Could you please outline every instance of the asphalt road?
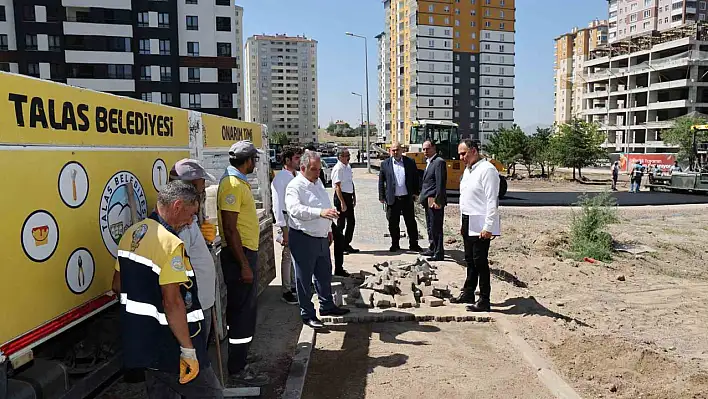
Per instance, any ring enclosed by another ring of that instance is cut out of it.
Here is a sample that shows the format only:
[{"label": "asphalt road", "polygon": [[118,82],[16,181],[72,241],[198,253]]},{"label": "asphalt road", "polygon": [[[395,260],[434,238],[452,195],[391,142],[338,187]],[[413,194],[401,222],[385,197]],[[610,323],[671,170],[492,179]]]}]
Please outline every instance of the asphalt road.
[{"label": "asphalt road", "polygon": [[[619,206],[673,205],[684,204],[704,204],[708,203],[708,195],[700,195],[646,191],[638,193],[620,192],[612,192]],[[505,197],[500,200],[500,206],[570,206],[578,202],[579,198],[584,193],[576,192],[517,192],[509,191]],[[600,193],[587,193],[592,196]]]}]

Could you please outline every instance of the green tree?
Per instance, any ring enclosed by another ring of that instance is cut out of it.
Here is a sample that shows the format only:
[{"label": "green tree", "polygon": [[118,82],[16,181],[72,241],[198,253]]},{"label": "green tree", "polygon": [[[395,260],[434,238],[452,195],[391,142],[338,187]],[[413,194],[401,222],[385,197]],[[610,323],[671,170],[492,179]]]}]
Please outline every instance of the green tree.
[{"label": "green tree", "polygon": [[281,131],[282,132],[272,132],[270,138],[271,142],[284,146],[288,145],[290,141],[286,133]]},{"label": "green tree", "polygon": [[[689,162],[689,167],[692,171],[697,163],[700,169],[700,159],[695,156],[694,141],[694,134],[690,128],[694,125],[701,125],[706,124],[706,120],[700,117],[683,116],[674,120],[673,127],[662,133],[662,138],[665,142],[679,147],[678,160]],[[696,132],[695,143],[699,143],[708,141],[708,131]]]},{"label": "green tree", "polygon": [[337,126],[334,122],[330,122],[326,129],[327,133],[331,135],[334,133],[337,127]]},{"label": "green tree", "polygon": [[532,159],[534,164],[538,165],[541,169],[541,175],[542,177],[551,175],[554,164],[553,159],[553,153],[551,147],[551,138],[553,133],[552,128],[541,128],[537,127],[536,132],[529,139],[529,145]]},{"label": "green tree", "polygon": [[607,152],[600,147],[605,138],[603,134],[599,132],[596,124],[586,122],[578,119],[575,119],[567,124],[561,124],[556,135],[552,136],[551,141],[551,147],[554,161],[559,165],[566,167],[573,168],[573,179],[576,179],[576,171],[577,169],[578,177],[582,179],[582,168],[593,165],[603,159],[607,159]]},{"label": "green tree", "polygon": [[485,147],[484,150],[493,155],[495,159],[504,164],[507,170],[507,174],[515,174],[515,164],[519,162],[529,165],[531,157],[530,154],[529,139],[519,126],[513,124],[511,128],[501,128],[497,131],[493,133]]}]

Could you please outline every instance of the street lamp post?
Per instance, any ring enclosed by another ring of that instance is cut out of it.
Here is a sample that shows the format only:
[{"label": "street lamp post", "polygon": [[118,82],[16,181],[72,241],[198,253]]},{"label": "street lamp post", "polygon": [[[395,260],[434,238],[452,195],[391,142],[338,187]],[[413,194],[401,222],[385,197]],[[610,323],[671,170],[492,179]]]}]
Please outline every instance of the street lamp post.
[{"label": "street lamp post", "polygon": [[[361,118],[362,126],[364,123],[363,102],[363,98],[362,94],[361,94],[353,92],[351,94],[359,97],[360,99],[360,106]],[[361,151],[365,150],[364,149],[364,131],[362,128],[361,133]],[[364,153],[362,153],[363,157]]]},{"label": "street lamp post", "polygon": [[366,125],[366,151],[367,169],[368,173],[371,173],[371,166],[369,154],[370,150],[370,122],[369,99],[369,89],[368,66],[368,42],[366,37],[349,32],[346,32],[346,35],[359,38],[364,39],[365,49],[365,71],[366,77],[365,81],[366,87],[366,114],[367,118]]}]

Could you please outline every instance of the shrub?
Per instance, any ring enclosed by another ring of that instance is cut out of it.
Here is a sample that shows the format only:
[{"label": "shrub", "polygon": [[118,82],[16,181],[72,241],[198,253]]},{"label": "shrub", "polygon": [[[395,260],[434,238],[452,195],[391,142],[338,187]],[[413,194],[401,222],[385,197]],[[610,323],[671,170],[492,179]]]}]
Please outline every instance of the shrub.
[{"label": "shrub", "polygon": [[607,192],[593,196],[583,195],[576,205],[580,207],[580,212],[574,211],[571,224],[570,255],[579,260],[586,257],[602,261],[610,261],[612,257],[612,237],[605,229],[609,224],[618,223],[616,200]]}]

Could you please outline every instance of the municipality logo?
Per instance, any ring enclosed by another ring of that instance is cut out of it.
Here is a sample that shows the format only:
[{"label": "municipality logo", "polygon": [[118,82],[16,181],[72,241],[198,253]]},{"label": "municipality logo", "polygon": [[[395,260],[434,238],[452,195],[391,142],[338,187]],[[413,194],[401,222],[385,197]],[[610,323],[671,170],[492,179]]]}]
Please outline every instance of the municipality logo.
[{"label": "municipality logo", "polygon": [[[112,176],[108,181],[101,196],[99,215],[99,221],[102,238],[105,245],[113,257],[117,256],[118,244],[124,233],[132,224],[144,219],[147,215],[147,203],[143,187],[137,177],[128,171],[121,171]],[[128,198],[132,190],[132,199]]]}]

